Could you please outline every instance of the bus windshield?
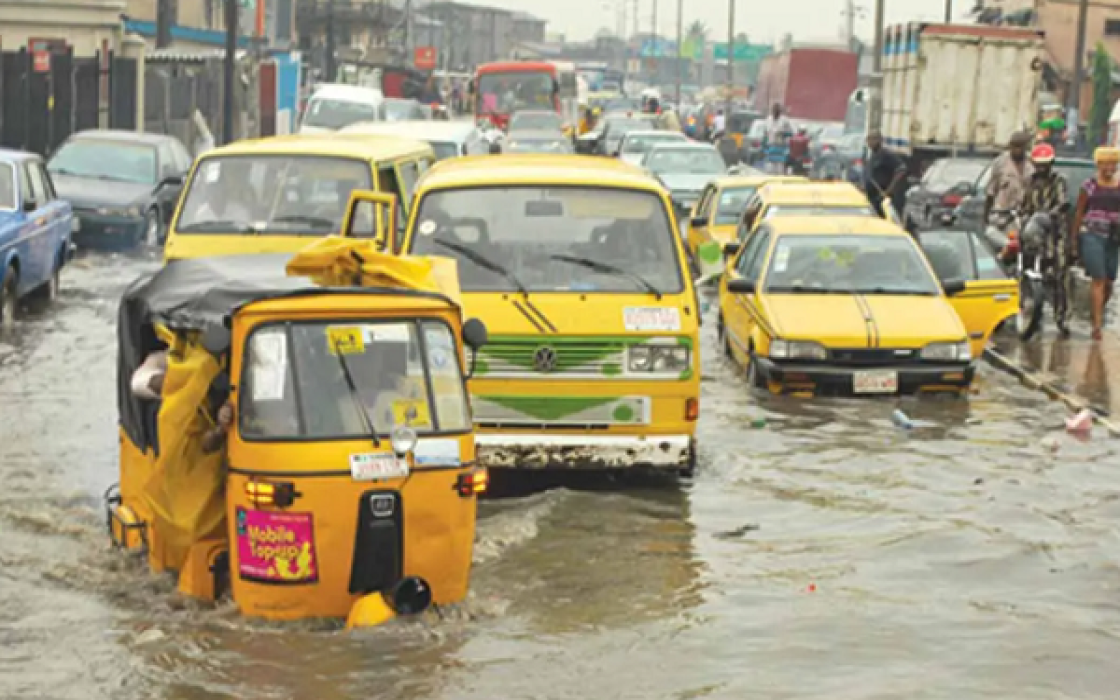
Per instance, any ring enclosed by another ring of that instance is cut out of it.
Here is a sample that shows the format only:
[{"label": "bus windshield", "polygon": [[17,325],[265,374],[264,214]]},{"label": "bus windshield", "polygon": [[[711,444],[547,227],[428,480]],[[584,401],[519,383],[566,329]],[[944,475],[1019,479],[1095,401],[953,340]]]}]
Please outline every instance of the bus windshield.
[{"label": "bus windshield", "polygon": [[520,110],[555,109],[555,83],[552,75],[546,72],[525,72],[516,71],[481,74],[478,79],[478,114],[507,114]]}]

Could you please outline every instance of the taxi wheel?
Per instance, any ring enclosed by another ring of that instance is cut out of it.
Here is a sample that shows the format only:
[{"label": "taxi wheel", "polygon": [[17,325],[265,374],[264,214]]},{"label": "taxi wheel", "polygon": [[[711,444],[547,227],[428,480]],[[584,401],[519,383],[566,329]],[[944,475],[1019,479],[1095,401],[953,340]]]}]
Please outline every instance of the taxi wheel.
[{"label": "taxi wheel", "polygon": [[755,388],[767,388],[767,383],[758,370],[758,365],[753,348],[752,348],[749,359],[749,363],[747,369],[747,381],[750,387]]},{"label": "taxi wheel", "polygon": [[17,285],[18,275],[14,267],[10,266],[6,270],[0,290],[0,330],[10,330],[14,325],[17,313]]}]

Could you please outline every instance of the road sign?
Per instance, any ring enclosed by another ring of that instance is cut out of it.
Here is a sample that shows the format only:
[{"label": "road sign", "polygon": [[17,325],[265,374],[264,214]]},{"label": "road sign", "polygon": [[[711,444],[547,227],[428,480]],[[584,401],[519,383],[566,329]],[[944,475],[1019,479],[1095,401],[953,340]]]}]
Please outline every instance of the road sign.
[{"label": "road sign", "polygon": [[435,69],[437,61],[436,60],[437,54],[435,48],[430,46],[421,46],[415,48],[414,57],[414,64],[417,69],[424,70],[431,70]]},{"label": "road sign", "polygon": [[50,72],[51,64],[51,55],[49,51],[35,51],[33,54],[33,71],[37,73],[46,73]]},{"label": "road sign", "polygon": [[[772,47],[767,45],[745,44],[737,44],[735,46],[735,53],[734,60],[737,62],[758,62],[764,57],[772,52]],[[716,43],[714,47],[713,55],[716,60],[727,60],[728,56],[728,43]]]}]

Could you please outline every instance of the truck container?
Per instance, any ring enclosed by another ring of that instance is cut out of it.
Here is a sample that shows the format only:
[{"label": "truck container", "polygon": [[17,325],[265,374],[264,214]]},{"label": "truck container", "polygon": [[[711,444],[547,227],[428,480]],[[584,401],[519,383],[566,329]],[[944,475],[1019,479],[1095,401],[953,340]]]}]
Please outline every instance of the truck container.
[{"label": "truck container", "polygon": [[915,156],[915,151],[926,151],[935,156],[958,152],[994,152],[1006,147],[1013,132],[1034,127],[1037,117],[1044,48],[1043,33],[1037,30],[991,26],[910,23],[889,28],[884,36],[882,133],[886,144],[898,152]]},{"label": "truck container", "polygon": [[823,48],[790,48],[763,58],[760,66],[755,96],[755,108],[768,114],[773,104],[781,104],[791,119],[822,122],[844,122],[849,97],[856,87],[858,78],[858,55],[845,49]]}]

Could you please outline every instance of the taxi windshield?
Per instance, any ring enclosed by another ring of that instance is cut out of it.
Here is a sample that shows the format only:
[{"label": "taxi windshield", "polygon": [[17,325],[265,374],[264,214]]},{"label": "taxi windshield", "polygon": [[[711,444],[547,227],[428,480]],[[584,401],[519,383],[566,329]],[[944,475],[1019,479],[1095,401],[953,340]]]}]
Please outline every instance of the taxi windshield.
[{"label": "taxi windshield", "polygon": [[662,134],[633,134],[627,136],[622,148],[622,153],[646,153],[655,145],[670,142],[681,142],[685,141],[685,137],[681,134],[676,134],[667,132]]},{"label": "taxi windshield", "polygon": [[362,161],[345,158],[289,155],[275,156],[239,156],[211,157],[200,163],[187,191],[176,226],[177,233],[239,233],[322,236],[341,230],[341,222],[352,190],[370,188],[370,167]]},{"label": "taxi windshield", "polygon": [[645,161],[645,166],[654,172],[663,173],[720,174],[726,170],[726,166],[720,155],[714,149],[700,148],[670,148],[660,147],[650,151]]},{"label": "taxi windshield", "polygon": [[745,208],[758,188],[750,186],[725,188],[720,194],[713,221],[713,225],[732,225],[737,223]]},{"label": "taxi windshield", "polygon": [[572,186],[498,186],[440,190],[424,195],[416,215],[410,250],[411,254],[452,256],[458,260],[461,287],[465,291],[518,291],[632,293],[680,293],[684,287],[673,230],[662,200],[653,192],[608,188]]},{"label": "taxi windshield", "polygon": [[[357,439],[370,436],[370,425],[379,437],[387,437],[395,426],[409,426],[421,434],[466,432],[470,427],[470,417],[455,343],[449,326],[440,321],[335,322],[311,322],[264,326],[251,334],[244,359],[239,423],[241,435],[247,440],[298,439]],[[347,373],[353,381],[354,392],[350,388]]]},{"label": "taxi windshield", "polygon": [[319,98],[312,98],[308,106],[302,123],[307,126],[330,129],[340,129],[357,122],[374,121],[377,117],[377,111],[375,105],[370,103],[346,100]]},{"label": "taxi windshield", "polygon": [[845,234],[841,235],[782,235],[776,242],[766,275],[765,288],[769,294],[848,294],[937,296],[941,291],[910,236],[875,236]]},{"label": "taxi windshield", "polygon": [[554,85],[552,76],[547,73],[521,72],[510,72],[506,73],[488,73],[478,77],[478,114],[489,114],[493,113],[508,114],[519,110],[548,109],[553,108]]}]

